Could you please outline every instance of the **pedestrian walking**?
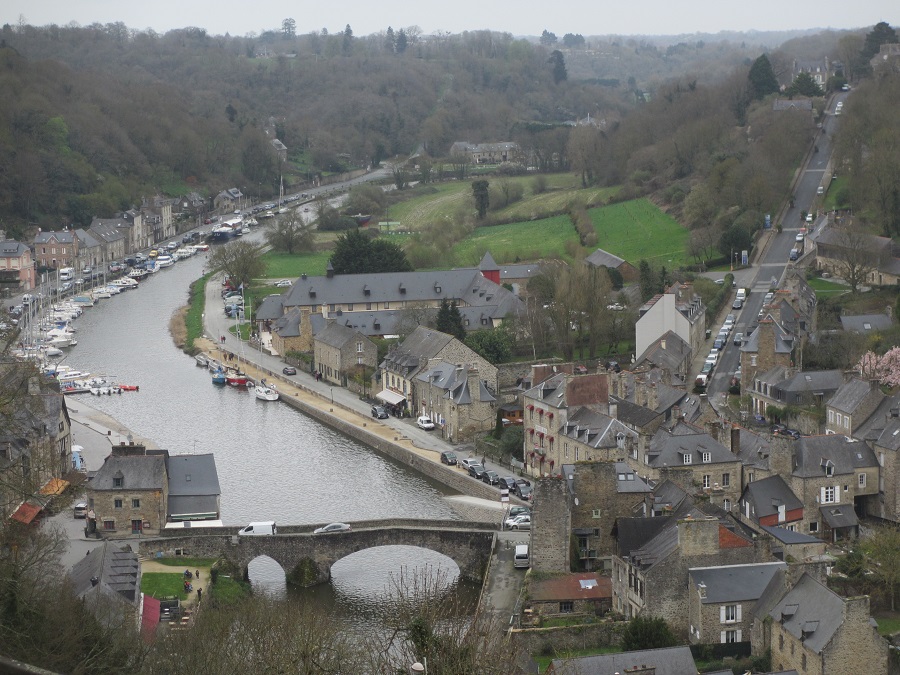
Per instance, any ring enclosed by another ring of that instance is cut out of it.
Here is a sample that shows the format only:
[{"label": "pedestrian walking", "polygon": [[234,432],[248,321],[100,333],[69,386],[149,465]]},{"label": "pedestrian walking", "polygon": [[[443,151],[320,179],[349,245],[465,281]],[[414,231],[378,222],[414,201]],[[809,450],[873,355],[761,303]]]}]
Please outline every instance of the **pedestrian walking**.
[{"label": "pedestrian walking", "polygon": [[198,596],[197,599],[198,604],[199,604],[202,598],[202,588],[198,588],[197,591]]},{"label": "pedestrian walking", "polygon": [[199,569],[197,569],[195,575],[196,573],[196,578],[199,579],[200,577],[200,573]]}]

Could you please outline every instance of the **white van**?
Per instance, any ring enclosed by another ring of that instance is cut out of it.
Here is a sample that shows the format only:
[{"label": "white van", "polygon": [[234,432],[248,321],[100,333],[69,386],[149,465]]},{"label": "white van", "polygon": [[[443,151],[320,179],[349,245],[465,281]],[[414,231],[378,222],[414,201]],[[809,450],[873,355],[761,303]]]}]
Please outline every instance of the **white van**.
[{"label": "white van", "polygon": [[746,289],[744,288],[738,288],[736,292],[736,299],[741,301],[743,303],[746,299]]},{"label": "white van", "polygon": [[59,281],[71,281],[74,277],[74,268],[70,267],[67,267],[59,269]]},{"label": "white van", "polygon": [[526,568],[530,567],[530,563],[529,546],[526,544],[520,544],[515,547],[514,568]]},{"label": "white van", "polygon": [[275,521],[263,521],[261,522],[252,522],[245,527],[238,531],[238,535],[245,536],[256,536],[277,535],[277,529]]}]

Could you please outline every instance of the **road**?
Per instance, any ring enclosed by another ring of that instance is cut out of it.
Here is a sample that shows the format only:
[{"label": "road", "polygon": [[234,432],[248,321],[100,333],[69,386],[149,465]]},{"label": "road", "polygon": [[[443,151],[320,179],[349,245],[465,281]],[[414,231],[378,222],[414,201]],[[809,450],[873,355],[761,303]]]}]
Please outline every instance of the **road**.
[{"label": "road", "polygon": [[[825,219],[822,204],[825,197],[817,194],[818,186],[827,187],[832,175],[832,136],[836,130],[840,119],[833,114],[837,102],[845,100],[849,93],[841,92],[831,98],[823,126],[814,141],[805,166],[794,190],[794,205],[785,208],[781,222],[783,227],[781,234],[773,231],[759,263],[750,269],[735,273],[737,285],[748,289],[747,299],[741,310],[729,309],[726,313],[734,313],[738,316],[729,342],[720,357],[707,391],[710,403],[716,408],[723,402],[732,376],[740,364],[740,347],[733,345],[733,337],[738,332],[748,335],[756,328],[758,316],[766,293],[780,284],[789,265],[790,250],[799,245],[795,238],[803,228],[821,226]],[[803,212],[815,213],[813,223],[808,225],[802,217]],[[720,321],[711,326],[713,340],[721,325]]]}]

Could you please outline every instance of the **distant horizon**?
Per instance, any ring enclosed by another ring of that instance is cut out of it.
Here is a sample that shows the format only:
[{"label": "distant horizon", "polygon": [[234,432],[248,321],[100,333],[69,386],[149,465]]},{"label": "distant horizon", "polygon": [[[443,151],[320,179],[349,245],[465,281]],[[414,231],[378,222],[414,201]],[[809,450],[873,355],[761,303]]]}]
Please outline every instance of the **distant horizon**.
[{"label": "distant horizon", "polygon": [[868,29],[881,21],[900,26],[900,2],[881,0],[868,1],[865,8],[840,0],[797,0],[787,3],[765,0],[724,8],[720,0],[688,0],[683,4],[664,0],[641,0],[626,7],[598,8],[598,4],[581,0],[572,0],[561,10],[548,15],[546,3],[535,0],[518,0],[514,10],[495,1],[457,0],[452,7],[441,5],[410,6],[397,0],[367,1],[347,0],[343,3],[316,7],[315,16],[294,4],[276,0],[259,0],[252,4],[235,0],[196,0],[191,3],[158,0],[153,3],[121,4],[103,0],[80,0],[74,3],[57,0],[7,0],[0,11],[0,23],[15,26],[21,22],[35,27],[76,23],[81,26],[122,22],[131,30],[165,32],[191,27],[204,28],[209,35],[242,37],[281,29],[282,19],[294,18],[297,36],[327,29],[330,34],[342,32],[347,24],[358,38],[381,33],[391,26],[394,31],[416,25],[423,35],[489,30],[521,37],[538,37],[546,29],[561,39],[568,32],[587,37],[672,37],[729,33],[810,32]]}]

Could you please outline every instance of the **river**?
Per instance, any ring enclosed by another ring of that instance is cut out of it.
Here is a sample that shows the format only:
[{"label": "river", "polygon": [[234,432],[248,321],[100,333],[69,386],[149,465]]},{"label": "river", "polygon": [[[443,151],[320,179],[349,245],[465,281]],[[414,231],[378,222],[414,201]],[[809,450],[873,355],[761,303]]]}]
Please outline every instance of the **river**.
[{"label": "river", "polygon": [[[456,518],[445,498],[448,489],[289,407],[258,401],[250,392],[212,386],[208,372],[172,344],[168,322],[177,308],[187,303],[189,284],[202,275],[206,257],[199,255],[161,271],[141,283],[141,287],[99,302],[76,321],[78,343],[64,360],[65,364],[109,377],[121,384],[139,385],[141,391],[108,397],[92,397],[90,403],[130,430],[174,454],[214,453],[221,490],[221,518],[226,524],[236,525],[259,520],[274,520],[287,525],[386,518]],[[364,606],[383,591],[390,575],[399,573],[403,565],[440,567],[455,579],[459,571],[451,559],[432,551],[387,546],[354,554],[334,565],[332,585],[309,592],[310,597],[348,617],[362,616]],[[274,561],[259,558],[250,567],[251,580],[275,592],[284,593],[284,574]]]}]

